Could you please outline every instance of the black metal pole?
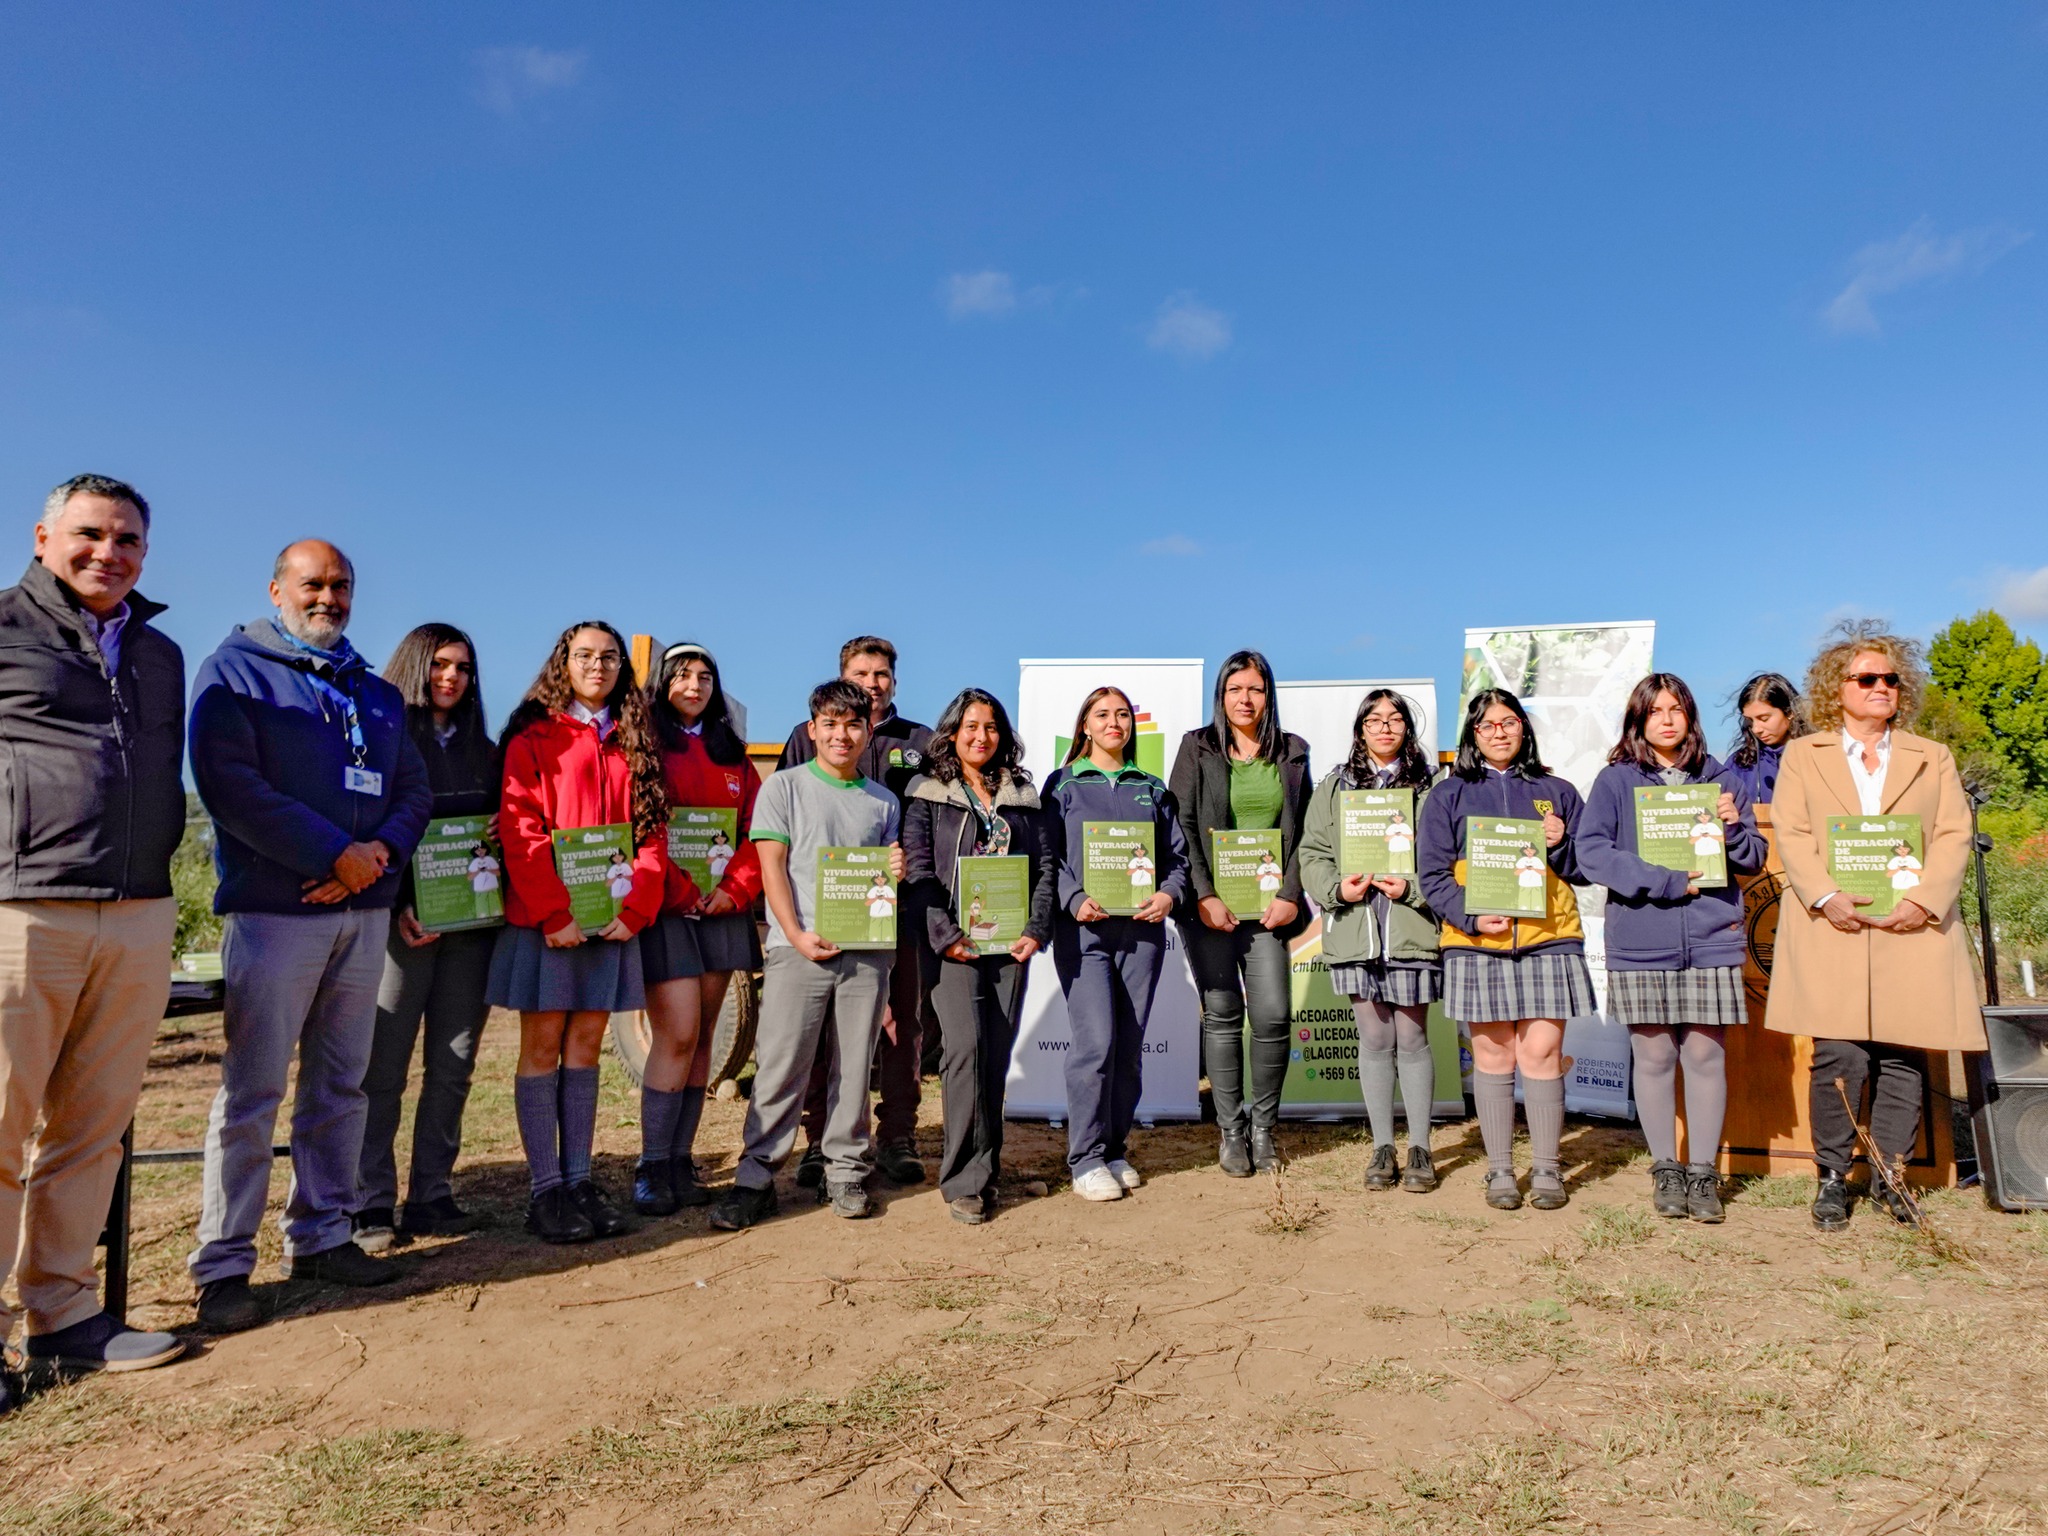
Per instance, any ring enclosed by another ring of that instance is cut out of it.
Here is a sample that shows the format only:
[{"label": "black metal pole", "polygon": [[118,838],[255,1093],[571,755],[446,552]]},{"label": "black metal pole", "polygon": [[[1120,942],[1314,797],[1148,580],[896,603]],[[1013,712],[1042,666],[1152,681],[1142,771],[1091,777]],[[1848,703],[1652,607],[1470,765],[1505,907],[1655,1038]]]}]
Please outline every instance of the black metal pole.
[{"label": "black metal pole", "polygon": [[1973,793],[1970,797],[1972,824],[1972,846],[1986,988],[1986,997],[1988,1006],[1998,1006],[2000,1002],[1994,933],[1989,906],[1985,855],[1993,848],[1993,840],[1978,830],[1979,800]]},{"label": "black metal pole", "polygon": [[107,1251],[102,1305],[108,1316],[125,1325],[129,1290],[131,1178],[133,1158],[133,1124],[132,1120],[121,1139],[121,1159],[111,1198],[106,1227],[101,1239]]}]

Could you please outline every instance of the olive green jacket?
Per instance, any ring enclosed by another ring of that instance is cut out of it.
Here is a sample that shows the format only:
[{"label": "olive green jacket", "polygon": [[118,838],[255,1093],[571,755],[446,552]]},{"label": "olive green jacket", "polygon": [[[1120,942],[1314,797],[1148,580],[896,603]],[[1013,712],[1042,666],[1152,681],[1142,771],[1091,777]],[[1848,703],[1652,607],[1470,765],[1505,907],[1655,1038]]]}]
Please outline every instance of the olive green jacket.
[{"label": "olive green jacket", "polygon": [[[1321,912],[1324,963],[1329,966],[1353,965],[1375,960],[1424,961],[1436,959],[1439,951],[1439,923],[1424,899],[1417,878],[1409,875],[1403,897],[1388,904],[1387,932],[1382,934],[1370,900],[1347,904],[1340,895],[1338,797],[1341,790],[1357,788],[1342,764],[1319,782],[1311,797],[1299,846],[1299,866],[1303,887]],[[1428,787],[1416,790],[1416,822],[1428,792]]]}]

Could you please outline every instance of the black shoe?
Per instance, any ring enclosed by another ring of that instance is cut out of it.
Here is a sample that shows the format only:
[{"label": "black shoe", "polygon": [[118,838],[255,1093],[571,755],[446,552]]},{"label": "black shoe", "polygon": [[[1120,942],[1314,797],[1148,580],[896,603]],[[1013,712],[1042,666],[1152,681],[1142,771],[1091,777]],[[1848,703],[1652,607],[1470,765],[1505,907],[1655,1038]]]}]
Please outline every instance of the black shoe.
[{"label": "black shoe", "polygon": [[1811,1208],[1812,1219],[1816,1227],[1823,1231],[1839,1231],[1849,1224],[1851,1206],[1851,1194],[1845,1178],[1838,1174],[1824,1170],[1820,1175],[1816,1195]]},{"label": "black shoe", "polygon": [[872,1212],[872,1203],[864,1186],[857,1182],[828,1184],[824,1192],[824,1200],[836,1215],[846,1219],[860,1219],[868,1217]]},{"label": "black shoe", "polygon": [[388,1251],[396,1240],[395,1212],[391,1207],[365,1209],[351,1216],[351,1234],[353,1242],[366,1254],[379,1255]]},{"label": "black shoe", "polygon": [[396,1280],[401,1272],[393,1264],[371,1257],[351,1240],[314,1254],[293,1256],[289,1268],[290,1278],[361,1288],[381,1286]]},{"label": "black shoe", "polygon": [[206,1283],[200,1287],[197,1305],[197,1322],[200,1329],[213,1334],[235,1333],[256,1327],[267,1320],[267,1310],[253,1294],[248,1276],[232,1276]]},{"label": "black shoe", "polygon": [[743,1230],[777,1214],[778,1202],[775,1187],[771,1185],[756,1189],[735,1184],[714,1209],[709,1219],[711,1226],[720,1230],[735,1231]]},{"label": "black shoe", "polygon": [[527,1230],[549,1244],[581,1243],[592,1239],[596,1235],[591,1223],[569,1198],[565,1187],[557,1185],[530,1199],[526,1223]]},{"label": "black shoe", "polygon": [[1917,1226],[1917,1218],[1912,1205],[1905,1196],[1897,1192],[1886,1182],[1881,1174],[1874,1173],[1871,1181],[1870,1198],[1872,1203],[1884,1211],[1900,1224],[1910,1226]]},{"label": "black shoe", "polygon": [[1653,1209],[1659,1217],[1683,1220],[1689,1214],[1688,1183],[1685,1167],[1674,1160],[1659,1159],[1652,1163],[1651,1173],[1653,1184],[1652,1197]]},{"label": "black shoe", "polygon": [[1386,1191],[1394,1188],[1398,1179],[1398,1162],[1394,1146],[1390,1143],[1375,1146],[1372,1157],[1364,1175],[1364,1188],[1369,1191]]},{"label": "black shoe", "polygon": [[1218,1162],[1225,1175],[1235,1178],[1249,1178],[1254,1171],[1245,1129],[1224,1129],[1221,1133]]},{"label": "black shoe", "polygon": [[1524,1201],[1512,1169],[1489,1172],[1485,1185],[1485,1202],[1491,1208],[1507,1211],[1519,1210]]},{"label": "black shoe", "polygon": [[693,1160],[687,1155],[674,1158],[672,1165],[672,1187],[679,1208],[694,1208],[712,1204],[716,1197],[713,1191],[699,1181]]},{"label": "black shoe", "polygon": [[1407,1192],[1422,1193],[1434,1190],[1439,1181],[1434,1169],[1432,1155],[1427,1147],[1411,1145],[1407,1165],[1400,1179],[1400,1187]]},{"label": "black shoe", "polygon": [[602,1189],[587,1179],[568,1188],[568,1200],[588,1220],[596,1237],[601,1239],[620,1235],[631,1230],[631,1223],[610,1201]]},{"label": "black shoe", "polygon": [[23,1386],[12,1367],[12,1356],[10,1351],[5,1358],[0,1358],[0,1418],[4,1416],[20,1403],[23,1393]]},{"label": "black shoe", "polygon": [[877,1152],[876,1166],[886,1179],[900,1187],[922,1184],[927,1178],[926,1168],[915,1152],[914,1143],[907,1139],[883,1144]]},{"label": "black shoe", "polygon": [[1282,1165],[1282,1159],[1276,1144],[1273,1127],[1253,1125],[1250,1132],[1250,1155],[1254,1170],[1258,1172],[1278,1172]]},{"label": "black shoe", "polygon": [[1686,1179],[1686,1194],[1689,1214],[1692,1220],[1716,1225],[1724,1220],[1725,1212],[1719,1190],[1720,1182],[1718,1172],[1712,1167],[1695,1167],[1688,1169]]},{"label": "black shoe", "polygon": [[681,1207],[674,1188],[674,1163],[668,1160],[653,1162],[640,1162],[636,1168],[631,1198],[634,1209],[642,1215],[660,1218],[674,1214]]},{"label": "black shoe", "polygon": [[807,1147],[800,1160],[793,1180],[798,1187],[813,1190],[822,1189],[825,1181],[825,1159],[821,1147],[815,1144]]},{"label": "black shoe", "polygon": [[400,1213],[401,1225],[405,1233],[411,1236],[452,1236],[466,1234],[483,1225],[482,1218],[461,1208],[449,1194],[424,1203],[406,1202]]}]

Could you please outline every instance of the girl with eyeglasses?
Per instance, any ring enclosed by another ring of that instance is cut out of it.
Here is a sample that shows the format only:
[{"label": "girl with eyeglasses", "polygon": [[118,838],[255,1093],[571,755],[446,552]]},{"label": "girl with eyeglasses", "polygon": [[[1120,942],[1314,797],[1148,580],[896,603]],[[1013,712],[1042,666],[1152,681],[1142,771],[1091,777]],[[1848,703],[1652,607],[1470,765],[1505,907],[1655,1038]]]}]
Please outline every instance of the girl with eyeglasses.
[{"label": "girl with eyeglasses", "polygon": [[[1559,1160],[1564,1111],[1562,1041],[1565,1020],[1595,1011],[1596,998],[1584,956],[1583,933],[1570,883],[1580,879],[1573,848],[1583,806],[1575,788],[1542,764],[1533,727],[1518,697],[1504,689],[1485,689],[1466,708],[1455,763],[1423,805],[1417,865],[1424,896],[1441,922],[1445,1010],[1470,1029],[1474,1061],[1474,1095],[1488,1162],[1485,1202],[1496,1209],[1514,1210],[1524,1203],[1513,1166],[1514,1096],[1519,1072],[1531,1146],[1530,1204],[1547,1211],[1568,1203]],[[1473,816],[1538,820],[1543,826],[1546,915],[1540,918],[1468,914],[1465,904],[1466,825]]]}]

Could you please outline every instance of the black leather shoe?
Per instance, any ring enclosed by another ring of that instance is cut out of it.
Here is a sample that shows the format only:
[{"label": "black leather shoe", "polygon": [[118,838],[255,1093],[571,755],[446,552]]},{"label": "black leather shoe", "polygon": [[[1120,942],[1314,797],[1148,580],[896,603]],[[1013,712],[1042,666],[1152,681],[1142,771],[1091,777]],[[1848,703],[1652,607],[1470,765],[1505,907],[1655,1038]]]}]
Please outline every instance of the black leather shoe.
[{"label": "black leather shoe", "polygon": [[709,1219],[711,1227],[729,1231],[743,1230],[777,1214],[778,1200],[775,1188],[771,1185],[756,1189],[735,1184],[713,1210]]},{"label": "black leather shoe", "polygon": [[248,1276],[231,1276],[204,1284],[198,1292],[197,1321],[200,1330],[214,1334],[234,1333],[257,1327],[267,1320],[266,1308],[253,1294]]},{"label": "black leather shoe", "polygon": [[1250,1155],[1254,1170],[1258,1172],[1278,1171],[1282,1165],[1282,1158],[1276,1144],[1273,1127],[1253,1125],[1250,1132]]},{"label": "black leather shoe", "polygon": [[801,1157],[794,1176],[794,1181],[797,1187],[814,1190],[822,1189],[825,1179],[825,1159],[820,1147],[814,1144],[806,1148]]},{"label": "black leather shoe", "polygon": [[1235,1178],[1249,1178],[1254,1171],[1246,1133],[1243,1128],[1225,1129],[1221,1132],[1218,1165],[1226,1175]]},{"label": "black leather shoe", "polygon": [[1432,1155],[1427,1147],[1411,1145],[1407,1164],[1400,1180],[1400,1186],[1403,1191],[1417,1193],[1430,1192],[1437,1187],[1439,1180],[1434,1168]]},{"label": "black leather shoe", "polygon": [[911,1141],[904,1140],[886,1143],[877,1150],[876,1166],[885,1178],[899,1187],[919,1185],[926,1180],[927,1172],[924,1164],[916,1155],[914,1145]]},{"label": "black leather shoe", "polygon": [[1652,1197],[1653,1209],[1658,1216],[1671,1219],[1685,1219],[1689,1213],[1687,1181],[1685,1167],[1674,1160],[1659,1159],[1653,1163],[1651,1170],[1653,1184]]},{"label": "black leather shoe", "polygon": [[1485,1202],[1491,1208],[1507,1211],[1519,1210],[1524,1201],[1515,1175],[1511,1169],[1488,1173],[1484,1189]]},{"label": "black leather shoe", "polygon": [[1390,1143],[1375,1146],[1372,1157],[1364,1175],[1364,1188],[1369,1191],[1385,1191],[1393,1189],[1398,1181],[1399,1167],[1394,1146]]},{"label": "black leather shoe", "polygon": [[671,1185],[679,1208],[694,1208],[712,1204],[716,1197],[712,1191],[699,1181],[693,1160],[686,1155],[673,1160]]},{"label": "black leather shoe", "polygon": [[1816,1195],[1811,1208],[1812,1219],[1816,1227],[1823,1231],[1839,1231],[1849,1224],[1851,1206],[1851,1194],[1845,1178],[1840,1174],[1824,1171],[1820,1175]]},{"label": "black leather shoe", "polygon": [[610,1201],[602,1189],[589,1180],[568,1187],[568,1200],[589,1222],[596,1238],[609,1238],[631,1230],[631,1223]]},{"label": "black leather shoe", "polygon": [[1686,1192],[1688,1212],[1692,1220],[1716,1225],[1724,1220],[1725,1212],[1719,1190],[1720,1181],[1718,1173],[1713,1167],[1691,1167],[1686,1172]]},{"label": "black leather shoe", "polygon": [[660,1218],[674,1214],[681,1206],[674,1189],[674,1165],[669,1159],[655,1162],[642,1162],[636,1167],[631,1199],[634,1209],[642,1215]]},{"label": "black leather shoe", "polygon": [[1884,1211],[1895,1221],[1903,1225],[1916,1225],[1916,1218],[1912,1207],[1908,1200],[1899,1194],[1878,1174],[1873,1174],[1870,1192],[1871,1202]]},{"label": "black leather shoe", "polygon": [[580,1243],[591,1240],[595,1234],[590,1222],[569,1199],[566,1188],[559,1185],[531,1198],[525,1223],[529,1232],[552,1244]]},{"label": "black leather shoe", "polygon": [[482,1218],[461,1208],[451,1196],[444,1195],[424,1204],[407,1203],[400,1212],[402,1229],[409,1236],[451,1236],[469,1233],[484,1224]]},{"label": "black leather shoe", "polygon": [[348,1241],[315,1254],[295,1256],[290,1263],[290,1277],[295,1280],[309,1280],[360,1288],[375,1287],[390,1283],[399,1277],[400,1270],[391,1263],[371,1257],[352,1241]]}]

